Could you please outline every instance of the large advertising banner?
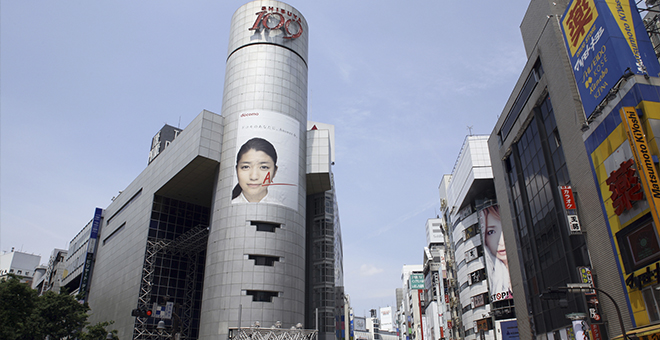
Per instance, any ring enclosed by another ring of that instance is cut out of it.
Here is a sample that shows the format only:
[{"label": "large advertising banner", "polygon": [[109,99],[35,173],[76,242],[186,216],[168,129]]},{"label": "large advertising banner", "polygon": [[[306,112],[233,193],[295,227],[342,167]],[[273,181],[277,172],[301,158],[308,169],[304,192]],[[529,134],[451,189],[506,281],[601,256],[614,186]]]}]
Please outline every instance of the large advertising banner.
[{"label": "large advertising banner", "polygon": [[513,298],[510,280],[506,251],[498,205],[493,205],[479,211],[479,224],[480,224],[487,276],[489,281],[489,289],[491,296],[491,302],[494,302]]},{"label": "large advertising banner", "polygon": [[236,175],[233,181],[232,203],[236,204],[249,203],[265,203],[281,205],[297,210],[298,206],[299,156],[300,149],[299,140],[300,123],[292,118],[280,113],[264,110],[251,110],[239,114],[238,123],[236,161]]},{"label": "large advertising banner", "polygon": [[520,340],[519,335],[517,322],[516,318],[507,320],[496,321],[496,330],[499,335],[497,339],[508,340]]},{"label": "large advertising banner", "polygon": [[631,0],[573,0],[568,6],[561,20],[564,38],[578,88],[586,115],[589,116],[601,102],[612,88],[626,72],[657,77],[660,71],[660,67],[651,43],[635,3]]}]

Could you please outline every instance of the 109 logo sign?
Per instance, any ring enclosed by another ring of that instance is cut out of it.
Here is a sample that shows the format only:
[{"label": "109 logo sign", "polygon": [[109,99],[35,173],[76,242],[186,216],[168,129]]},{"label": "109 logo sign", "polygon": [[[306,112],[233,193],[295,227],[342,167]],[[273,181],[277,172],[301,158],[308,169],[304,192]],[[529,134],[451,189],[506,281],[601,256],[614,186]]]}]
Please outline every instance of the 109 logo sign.
[{"label": "109 logo sign", "polygon": [[[249,30],[259,30],[262,28],[272,30],[282,29],[284,32],[284,39],[295,39],[301,36],[303,32],[303,28],[300,17],[290,11],[283,9],[263,6],[261,11],[254,14],[258,16],[253,25]],[[284,17],[285,15],[289,18],[288,19]]]}]

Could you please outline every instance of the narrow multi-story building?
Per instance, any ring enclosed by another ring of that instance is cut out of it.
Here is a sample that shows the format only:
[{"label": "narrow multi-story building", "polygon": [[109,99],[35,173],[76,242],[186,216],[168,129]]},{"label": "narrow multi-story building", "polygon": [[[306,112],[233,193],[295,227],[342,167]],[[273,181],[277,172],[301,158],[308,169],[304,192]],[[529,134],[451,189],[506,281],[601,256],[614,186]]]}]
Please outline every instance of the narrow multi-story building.
[{"label": "narrow multi-story building", "polygon": [[399,307],[398,306],[402,321],[401,331],[406,335],[402,337],[407,340],[421,340],[423,336],[423,329],[422,324],[423,316],[424,280],[423,269],[423,265],[403,265],[401,278],[402,282],[402,294],[403,298]]},{"label": "narrow multi-story building", "polygon": [[424,300],[424,312],[426,319],[425,339],[447,339],[446,331],[447,327],[446,319],[449,315],[447,311],[448,299],[447,301],[444,287],[446,286],[445,253],[445,240],[442,223],[442,219],[439,218],[427,219],[426,226],[426,240],[427,245],[424,249],[423,261],[424,287],[424,291],[425,295]]},{"label": "narrow multi-story building", "polygon": [[64,288],[63,283],[63,278],[66,273],[65,262],[67,255],[67,251],[65,250],[56,248],[51,253],[48,264],[43,267],[43,272],[37,279],[37,275],[35,275],[32,287],[37,290],[38,294],[41,295],[48,291],[52,291],[59,294],[62,288]]},{"label": "narrow multi-story building", "polygon": [[507,252],[503,245],[500,218],[495,193],[490,159],[488,151],[488,135],[471,135],[466,138],[451,175],[444,175],[439,189],[441,205],[451,255],[447,267],[450,272],[448,282],[449,288],[447,293],[452,320],[450,339],[496,339],[501,337],[497,333],[503,320],[515,319],[515,311],[511,302],[512,294],[508,270]]}]

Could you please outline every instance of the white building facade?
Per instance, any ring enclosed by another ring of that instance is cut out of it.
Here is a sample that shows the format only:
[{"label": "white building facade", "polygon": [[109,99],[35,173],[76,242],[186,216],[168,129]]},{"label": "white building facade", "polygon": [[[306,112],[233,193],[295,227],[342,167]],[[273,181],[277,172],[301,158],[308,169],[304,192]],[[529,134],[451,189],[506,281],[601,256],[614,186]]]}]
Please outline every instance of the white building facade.
[{"label": "white building facade", "polygon": [[451,176],[445,175],[439,188],[443,217],[447,226],[450,248],[453,252],[453,267],[456,277],[454,289],[456,297],[449,303],[455,307],[452,321],[453,331],[449,339],[495,339],[494,330],[479,330],[477,324],[491,319],[488,284],[480,230],[477,206],[495,197],[492,181],[492,173],[487,143],[488,136],[467,136]]},{"label": "white building facade", "polygon": [[0,279],[6,277],[10,274],[16,275],[20,280],[21,282],[29,284],[31,287],[35,272],[39,264],[41,256],[17,251],[12,247],[11,251],[0,255]]},{"label": "white building facade", "polygon": [[427,245],[424,249],[424,291],[425,295],[424,302],[424,314],[427,321],[424,330],[424,339],[431,340],[448,339],[447,326],[447,320],[450,315],[447,311],[448,297],[445,288],[446,284],[445,239],[443,231],[443,220],[439,218],[433,219],[428,219],[426,225],[426,233]]}]

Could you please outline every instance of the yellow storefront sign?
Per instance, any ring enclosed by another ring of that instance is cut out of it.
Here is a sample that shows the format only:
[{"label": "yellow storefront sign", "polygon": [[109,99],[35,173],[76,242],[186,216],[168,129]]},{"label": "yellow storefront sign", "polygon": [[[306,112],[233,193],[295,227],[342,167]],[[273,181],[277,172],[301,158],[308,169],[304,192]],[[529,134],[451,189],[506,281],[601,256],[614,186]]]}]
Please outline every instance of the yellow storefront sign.
[{"label": "yellow storefront sign", "polygon": [[623,107],[620,112],[624,126],[625,125],[628,138],[634,157],[636,166],[641,179],[643,189],[647,199],[656,229],[660,236],[660,216],[657,207],[660,207],[660,183],[653,159],[638,115],[634,107]]}]

